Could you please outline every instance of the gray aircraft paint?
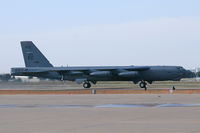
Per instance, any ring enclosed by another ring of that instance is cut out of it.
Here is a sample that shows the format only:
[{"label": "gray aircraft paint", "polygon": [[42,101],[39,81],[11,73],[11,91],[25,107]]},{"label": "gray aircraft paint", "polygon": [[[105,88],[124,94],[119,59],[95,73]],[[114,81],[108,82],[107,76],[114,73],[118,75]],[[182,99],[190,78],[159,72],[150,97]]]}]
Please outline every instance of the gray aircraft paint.
[{"label": "gray aircraft paint", "polygon": [[28,67],[53,67],[53,65],[49,63],[49,61],[47,59],[34,44],[30,41],[23,41],[22,43],[21,41],[21,46],[24,58],[25,66]]},{"label": "gray aircraft paint", "polygon": [[[141,83],[145,83],[146,80],[148,83],[152,83],[154,81],[168,81],[166,80],[178,81],[182,79],[183,78],[190,78],[195,76],[195,74],[188,70],[185,70],[183,67],[179,66],[105,66],[83,67],[54,67],[32,42],[30,41],[23,41],[21,43],[25,64],[26,67],[20,68],[11,68],[11,74],[14,76],[33,76],[41,78],[46,78],[50,79],[63,80],[75,81],[80,84],[83,82],[87,84],[90,82],[94,83],[94,84],[98,81],[132,81],[135,83],[137,83],[141,81]],[[145,87],[146,89],[146,84]]]}]

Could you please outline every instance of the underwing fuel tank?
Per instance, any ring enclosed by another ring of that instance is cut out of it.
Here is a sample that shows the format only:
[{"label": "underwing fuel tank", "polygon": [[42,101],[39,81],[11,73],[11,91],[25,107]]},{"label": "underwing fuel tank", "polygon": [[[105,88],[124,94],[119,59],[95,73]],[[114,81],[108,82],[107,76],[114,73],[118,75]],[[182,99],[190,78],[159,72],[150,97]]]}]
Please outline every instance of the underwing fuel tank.
[{"label": "underwing fuel tank", "polygon": [[101,77],[107,76],[111,76],[111,72],[109,71],[97,71],[90,73],[90,76]]},{"label": "underwing fuel tank", "polygon": [[126,72],[122,72],[118,74],[119,76],[124,77],[136,77],[140,74],[136,71],[130,71]]}]

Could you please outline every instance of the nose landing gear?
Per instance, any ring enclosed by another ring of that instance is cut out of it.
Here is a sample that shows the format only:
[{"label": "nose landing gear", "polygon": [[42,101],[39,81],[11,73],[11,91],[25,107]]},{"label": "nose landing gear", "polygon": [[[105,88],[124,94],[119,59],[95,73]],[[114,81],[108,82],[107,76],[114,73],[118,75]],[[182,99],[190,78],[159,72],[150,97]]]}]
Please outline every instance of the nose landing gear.
[{"label": "nose landing gear", "polygon": [[140,87],[145,89],[146,92],[147,88],[147,83],[145,81],[141,81],[139,85],[140,85]]}]

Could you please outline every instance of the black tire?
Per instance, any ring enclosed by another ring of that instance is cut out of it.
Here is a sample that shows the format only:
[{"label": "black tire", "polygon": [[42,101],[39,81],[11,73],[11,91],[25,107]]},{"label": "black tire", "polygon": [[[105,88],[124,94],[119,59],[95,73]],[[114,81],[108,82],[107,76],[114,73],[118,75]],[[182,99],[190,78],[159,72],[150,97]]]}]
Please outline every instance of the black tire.
[{"label": "black tire", "polygon": [[141,82],[140,85],[141,88],[146,88],[146,83],[145,82]]},{"label": "black tire", "polygon": [[87,84],[89,85],[88,88],[91,88],[91,84],[89,83]]},{"label": "black tire", "polygon": [[85,88],[90,88],[91,86],[91,84],[89,83],[84,83],[83,86]]}]

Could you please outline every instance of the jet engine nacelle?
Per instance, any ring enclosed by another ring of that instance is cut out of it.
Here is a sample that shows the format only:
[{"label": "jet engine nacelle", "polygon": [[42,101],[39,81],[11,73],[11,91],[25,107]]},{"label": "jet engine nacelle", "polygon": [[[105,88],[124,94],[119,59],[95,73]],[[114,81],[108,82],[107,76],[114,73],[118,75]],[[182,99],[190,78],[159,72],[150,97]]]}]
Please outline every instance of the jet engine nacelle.
[{"label": "jet engine nacelle", "polygon": [[90,76],[102,77],[106,76],[110,76],[111,74],[111,72],[109,71],[96,71],[91,73],[90,72]]},{"label": "jet engine nacelle", "polygon": [[140,74],[136,71],[129,71],[125,72],[122,72],[118,74],[119,76],[124,77],[136,77]]}]

